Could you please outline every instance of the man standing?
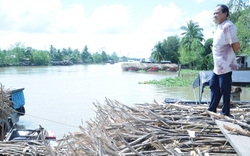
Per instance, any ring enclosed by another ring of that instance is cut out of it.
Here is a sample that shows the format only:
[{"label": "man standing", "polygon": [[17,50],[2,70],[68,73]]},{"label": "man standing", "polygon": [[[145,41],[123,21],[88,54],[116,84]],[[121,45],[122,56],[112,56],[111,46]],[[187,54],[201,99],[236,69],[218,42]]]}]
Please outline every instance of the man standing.
[{"label": "man standing", "polygon": [[[222,96],[223,100],[223,105],[220,114],[230,116],[230,99],[231,95],[232,75],[232,71],[238,69],[236,58],[236,54],[239,50],[240,46],[238,39],[236,35],[237,34],[237,30],[234,24],[226,18],[229,16],[229,10],[227,6],[223,4],[218,4],[214,12],[214,17],[218,25],[217,29],[214,35],[213,42],[213,52],[214,68],[212,76],[209,83],[211,92],[210,93],[211,97],[211,101],[208,110],[216,113],[217,108]],[[206,116],[206,111],[205,113],[201,113]]]}]

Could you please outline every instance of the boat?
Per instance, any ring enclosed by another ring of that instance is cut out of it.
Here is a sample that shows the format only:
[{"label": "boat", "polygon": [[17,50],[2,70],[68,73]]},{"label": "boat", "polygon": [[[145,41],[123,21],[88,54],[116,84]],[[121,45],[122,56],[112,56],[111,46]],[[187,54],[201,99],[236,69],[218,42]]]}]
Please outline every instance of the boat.
[{"label": "boat", "polygon": [[[193,89],[198,88],[199,90],[199,96],[197,101],[195,100],[186,100],[174,98],[169,97],[165,98],[164,102],[167,103],[176,103],[195,104],[210,104],[210,101],[202,101],[202,95],[206,86],[209,86],[209,82],[211,78],[213,71],[200,71],[197,76],[193,81],[192,83],[192,87]],[[249,81],[250,74],[250,70],[238,70],[232,72],[232,82],[231,99],[231,103],[238,102],[245,104],[250,104],[250,101],[244,101],[240,100],[241,87],[245,87],[250,86],[250,79]]]},{"label": "boat", "polygon": [[109,60],[108,63],[113,64],[116,62],[113,60]]},{"label": "boat", "polygon": [[43,141],[43,137],[48,145],[51,142],[56,142],[56,136],[54,132],[52,131],[46,131],[42,126],[38,126],[40,127],[36,129],[19,129],[17,125],[15,124],[14,124],[10,131],[6,134],[3,141],[13,141],[17,140],[28,141]]},{"label": "boat", "polygon": [[45,130],[42,126],[38,126],[40,127],[36,129],[19,129],[17,125],[15,124],[14,124],[10,131],[4,136],[3,142],[7,143],[25,143],[28,145],[35,147],[34,143],[37,143],[37,145],[43,144],[48,147],[48,146],[52,149],[53,149],[57,146],[57,142],[55,133],[53,131],[49,131]]},{"label": "boat", "polygon": [[[193,89],[197,88],[198,86],[199,92],[199,103],[201,103],[202,99],[202,95],[205,87],[208,86],[209,86],[209,82],[212,76],[213,71],[200,71],[195,79],[192,84]],[[250,74],[250,70],[237,70],[232,72],[232,87],[245,87],[250,86],[250,79],[249,81]],[[238,101],[240,101],[239,97],[237,100]]]},{"label": "boat", "polygon": [[[18,123],[20,116],[26,115],[25,114],[25,106],[24,108],[25,102],[24,94],[23,92],[24,88],[18,88],[20,89],[4,90],[2,88],[1,94],[2,96],[0,97],[1,103],[1,107],[2,105],[4,116],[3,113],[0,119],[0,128],[2,129],[2,124],[3,126],[3,131],[2,130],[1,131],[1,136],[5,135],[6,133],[10,131],[14,124]],[[2,132],[3,132],[5,133],[3,134],[2,134]]]},{"label": "boat", "polygon": [[156,67],[151,67],[146,71],[154,72],[158,72],[158,68]]}]

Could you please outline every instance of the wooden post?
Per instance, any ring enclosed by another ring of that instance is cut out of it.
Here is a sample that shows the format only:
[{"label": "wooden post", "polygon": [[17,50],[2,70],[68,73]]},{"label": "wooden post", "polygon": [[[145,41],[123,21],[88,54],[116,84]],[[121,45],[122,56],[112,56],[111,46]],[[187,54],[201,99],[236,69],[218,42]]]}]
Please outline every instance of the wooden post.
[{"label": "wooden post", "polygon": [[231,100],[234,101],[240,101],[240,94],[242,90],[240,87],[235,87],[233,86],[231,90]]},{"label": "wooden post", "polygon": [[178,78],[180,76],[181,64],[178,63]]}]

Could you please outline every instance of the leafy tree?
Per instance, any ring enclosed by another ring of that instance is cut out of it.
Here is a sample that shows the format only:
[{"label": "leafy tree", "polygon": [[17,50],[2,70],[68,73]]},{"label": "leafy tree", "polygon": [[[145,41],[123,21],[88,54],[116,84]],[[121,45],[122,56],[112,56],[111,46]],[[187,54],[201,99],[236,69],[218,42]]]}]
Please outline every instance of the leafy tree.
[{"label": "leafy tree", "polygon": [[202,70],[212,70],[214,67],[213,57],[212,53],[209,54],[205,56],[205,61],[204,62],[206,66],[207,67]]},{"label": "leafy tree", "polygon": [[230,19],[236,25],[238,32],[237,37],[238,35],[239,41],[241,46],[238,54],[250,54],[250,35],[249,31],[250,27],[250,20],[249,22],[250,15],[250,11],[249,0],[230,0],[228,4],[227,4],[229,8],[230,12],[229,20]]},{"label": "leafy tree", "polygon": [[181,63],[184,64],[188,64],[190,68],[194,69],[195,67],[200,69],[201,68],[200,63],[197,63],[196,59],[200,59],[202,53],[204,53],[204,47],[203,47],[201,42],[205,39],[203,39],[203,35],[202,33],[203,29],[198,26],[200,25],[196,22],[193,22],[191,19],[188,23],[187,21],[187,26],[182,26],[181,29],[185,31],[182,33],[181,34],[183,37],[180,44],[181,47],[179,53],[180,53],[180,57],[179,58]]},{"label": "leafy tree", "polygon": [[187,53],[185,49],[181,47],[179,50],[180,55],[179,59],[181,64],[188,65],[190,65],[191,61],[189,60],[191,60],[193,56],[188,53]]},{"label": "leafy tree", "polygon": [[229,16],[230,14],[229,19],[234,23],[236,23],[241,15],[242,15],[242,11],[246,9],[247,9],[249,2],[249,0],[230,0],[227,5],[229,8],[229,13],[230,11]]},{"label": "leafy tree", "polygon": [[102,63],[102,59],[101,55],[97,52],[92,55],[93,61],[93,63]]},{"label": "leafy tree", "polygon": [[102,62],[107,62],[108,60],[108,56],[105,51],[102,51],[101,55],[102,57]]},{"label": "leafy tree", "polygon": [[86,63],[94,63],[94,60],[91,54],[90,57],[89,55],[86,61],[88,62]]},{"label": "leafy tree", "polygon": [[23,48],[15,47],[17,48],[13,49],[15,53],[15,56],[16,60],[18,63],[22,60],[23,60],[24,57],[25,59],[25,49]]},{"label": "leafy tree", "polygon": [[47,51],[42,51],[40,50],[38,51],[34,51],[33,56],[33,61],[34,65],[39,65],[37,66],[42,65],[49,65],[50,61],[50,58],[49,53],[45,52]]},{"label": "leafy tree", "polygon": [[184,32],[180,34],[183,36],[183,37],[181,41],[181,45],[184,51],[185,50],[186,52],[190,52],[191,50],[191,46],[194,40],[199,41],[201,43],[204,39],[203,40],[203,35],[202,33],[203,29],[199,27],[199,24],[198,23],[191,20],[188,23],[187,21],[187,26],[182,26],[181,28]]},{"label": "leafy tree", "polygon": [[73,51],[70,47],[68,47],[67,52],[67,53],[69,56],[72,55]]},{"label": "leafy tree", "polygon": [[204,56],[205,56],[211,53],[212,53],[212,48],[213,40],[214,39],[210,38],[206,40],[204,46],[204,50],[205,48],[204,54],[201,55]]},{"label": "leafy tree", "polygon": [[29,58],[31,61],[32,57],[32,50],[34,50],[30,47],[27,47],[24,53],[25,57],[25,58]]},{"label": "leafy tree", "polygon": [[77,49],[76,48],[70,56],[70,60],[74,63],[72,64],[77,64],[82,63],[81,55],[79,50]]},{"label": "leafy tree", "polygon": [[13,45],[11,45],[11,47],[6,54],[6,64],[8,65],[12,65],[16,66],[20,64],[20,62],[24,57],[25,59],[25,47],[22,43],[18,42]]},{"label": "leafy tree", "polygon": [[110,57],[111,57],[111,60],[118,61],[119,59],[119,58],[116,52],[113,52]]},{"label": "leafy tree", "polygon": [[5,52],[0,50],[0,66],[5,66],[6,64],[6,53]]},{"label": "leafy tree", "polygon": [[204,45],[204,53],[201,54],[202,58],[202,63],[203,63],[201,67],[203,67],[200,69],[205,70],[209,70],[213,69],[213,63],[212,48],[213,40],[214,39],[210,38],[207,40],[206,41]]},{"label": "leafy tree", "polygon": [[180,52],[180,56],[179,58],[181,63],[183,64],[187,64],[192,69],[200,69],[198,70],[202,69],[202,63],[203,65],[202,59],[202,55],[200,54],[204,53],[205,50],[203,46],[200,42],[199,39],[194,39],[191,45],[189,53],[187,53],[185,49],[182,47],[179,52]]},{"label": "leafy tree", "polygon": [[192,68],[192,69],[201,70],[205,67],[203,67],[204,63],[203,55],[205,52],[203,51],[205,51],[204,47],[200,42],[198,39],[196,39],[192,42],[191,49],[191,50],[193,54],[194,58],[192,58],[192,60],[191,64],[193,65]]},{"label": "leafy tree", "polygon": [[82,59],[83,63],[92,63],[93,61],[93,59],[89,51],[88,52],[88,48],[89,47],[85,46],[83,51],[82,54]]},{"label": "leafy tree", "polygon": [[61,52],[63,56],[68,56],[68,52],[64,47]]},{"label": "leafy tree", "polygon": [[168,60],[174,63],[178,63],[179,61],[178,56],[179,58],[179,54],[178,52],[180,45],[180,40],[178,36],[171,36],[167,38],[167,39],[163,41],[162,46],[164,51],[163,58],[164,60]]},{"label": "leafy tree", "polygon": [[238,20],[235,24],[237,28],[238,31],[237,32],[238,34],[237,35],[241,46],[238,54],[246,54],[250,55],[250,24],[250,6],[248,6],[247,9],[241,11],[241,15],[238,19]]},{"label": "leafy tree", "polygon": [[55,47],[54,48],[52,44],[50,47],[50,49],[49,53],[52,60],[58,60],[57,53],[57,49]]},{"label": "leafy tree", "polygon": [[61,61],[65,60],[64,59],[64,56],[61,51],[61,50],[58,49],[57,51],[56,60]]}]

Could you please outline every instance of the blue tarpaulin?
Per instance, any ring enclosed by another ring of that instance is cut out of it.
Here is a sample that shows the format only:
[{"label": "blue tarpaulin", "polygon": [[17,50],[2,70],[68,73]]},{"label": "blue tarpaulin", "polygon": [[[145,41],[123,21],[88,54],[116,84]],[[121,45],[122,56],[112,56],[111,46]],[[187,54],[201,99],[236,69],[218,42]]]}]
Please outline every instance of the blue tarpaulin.
[{"label": "blue tarpaulin", "polygon": [[12,93],[12,97],[13,107],[15,109],[17,109],[21,107],[25,104],[25,100],[24,95],[22,90],[19,91],[14,93]]}]

